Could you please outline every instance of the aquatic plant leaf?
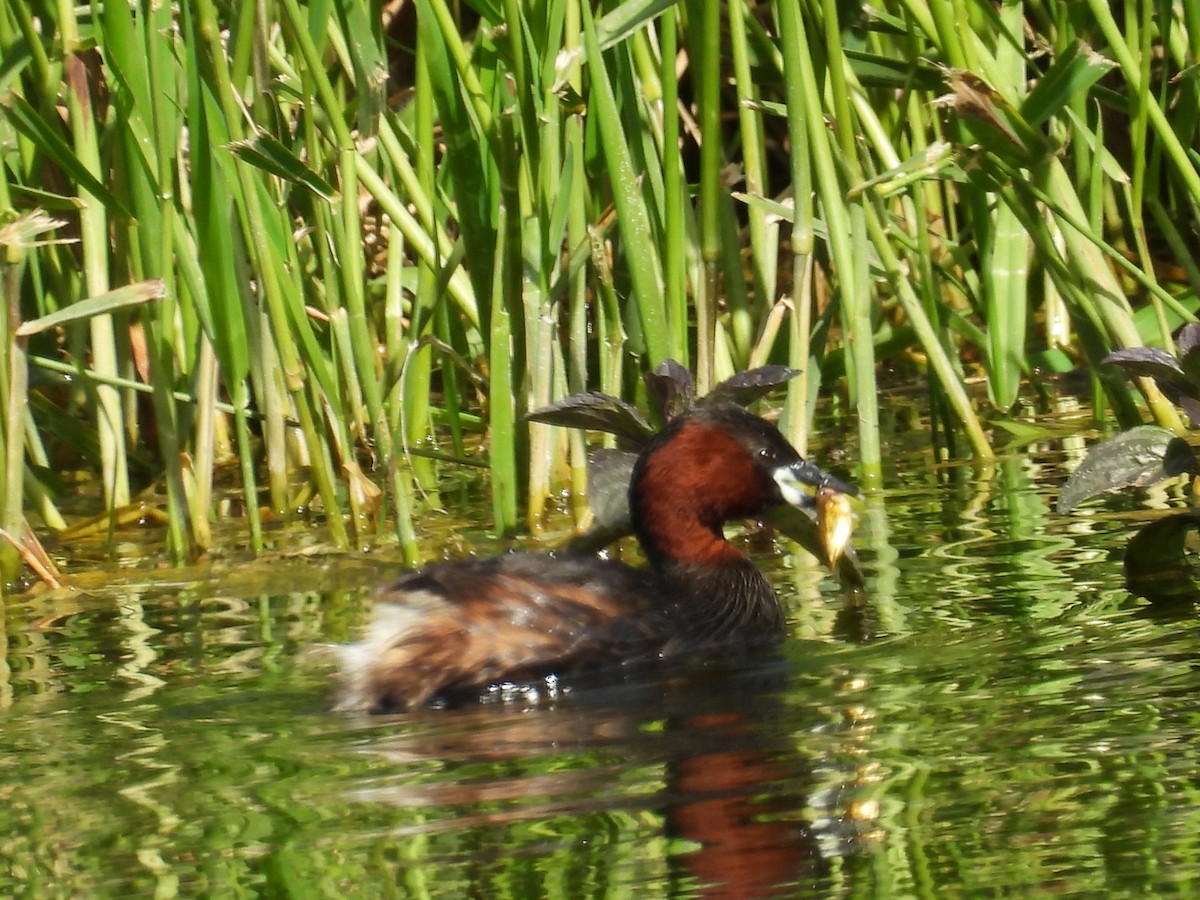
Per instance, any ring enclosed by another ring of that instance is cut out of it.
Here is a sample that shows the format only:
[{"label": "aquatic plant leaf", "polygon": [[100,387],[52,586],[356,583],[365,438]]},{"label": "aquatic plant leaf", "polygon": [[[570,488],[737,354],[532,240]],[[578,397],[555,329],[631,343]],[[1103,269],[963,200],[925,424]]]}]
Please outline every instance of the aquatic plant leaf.
[{"label": "aquatic plant leaf", "polygon": [[1166,478],[1176,477],[1182,474],[1187,473],[1194,475],[1200,474],[1200,463],[1190,445],[1183,438],[1175,437],[1168,443],[1163,463],[1163,468]]},{"label": "aquatic plant leaf", "polygon": [[1107,355],[1101,362],[1116,365],[1130,375],[1151,377],[1162,388],[1179,390],[1181,381],[1187,381],[1187,374],[1178,359],[1161,348],[1155,347],[1144,346],[1119,349]]},{"label": "aquatic plant leaf", "polygon": [[659,415],[664,423],[692,406],[695,401],[695,390],[693,377],[689,371],[674,359],[667,358],[653,370],[645,373],[643,378],[654,412]]},{"label": "aquatic plant leaf", "polygon": [[1158,426],[1144,425],[1121,433],[1093,447],[1083,462],[1068,479],[1058,500],[1057,511],[1061,514],[1068,512],[1080,503],[1102,493],[1125,487],[1150,485],[1185,472],[1200,473],[1200,467],[1190,446],[1172,432]]},{"label": "aquatic plant leaf", "polygon": [[[1200,324],[1192,323],[1181,328],[1176,338],[1177,351],[1183,368],[1191,385],[1200,388]],[[1193,397],[1200,396],[1200,390],[1191,391]],[[1192,416],[1193,423],[1198,421]]]},{"label": "aquatic plant leaf", "polygon": [[597,40],[601,50],[606,50],[627,39],[649,22],[674,4],[675,0],[628,0],[616,6],[596,23]]},{"label": "aquatic plant leaf", "polygon": [[745,406],[765,396],[799,374],[801,370],[782,365],[768,365],[738,373],[716,385],[704,400],[728,400]]},{"label": "aquatic plant leaf", "polygon": [[1180,332],[1180,351],[1182,360],[1157,347],[1141,347],[1127,348],[1110,353],[1103,361],[1117,365],[1130,375],[1150,377],[1169,399],[1185,411],[1193,423],[1200,423],[1200,353],[1196,352],[1197,331],[1195,326],[1188,326]]},{"label": "aquatic plant leaf", "polygon": [[1021,104],[1021,115],[1030,126],[1037,128],[1052,116],[1056,115],[1076,98],[1084,96],[1093,84],[1118,65],[1115,61],[1109,60],[1079,40],[1060,52]]},{"label": "aquatic plant leaf", "polygon": [[947,141],[939,140],[933,142],[898,165],[873,177],[850,187],[846,198],[852,199],[870,190],[879,197],[889,197],[920,181],[930,180],[957,166],[955,148]]},{"label": "aquatic plant leaf", "polygon": [[62,124],[56,113],[46,117],[19,94],[6,90],[0,106],[1,117],[18,132],[43,151],[46,158],[53,161],[77,185],[93,195],[101,206],[125,223],[135,218],[128,208],[104,182],[96,177],[71,146],[65,141],[60,132]]},{"label": "aquatic plant leaf", "polygon": [[166,297],[166,288],[163,279],[151,279],[130,284],[74,303],[41,317],[24,322],[14,332],[19,337],[27,337],[54,328],[74,323],[96,316],[125,310],[150,301]]},{"label": "aquatic plant leaf", "polygon": [[[941,85],[941,76],[938,70],[925,60],[917,59],[894,59],[878,54],[845,47],[844,52],[847,62],[855,74],[859,82],[865,86],[894,89],[934,91]],[[899,19],[884,16],[879,10],[863,6],[864,14],[873,20],[872,31],[880,27],[880,23],[889,18],[898,23]]]},{"label": "aquatic plant leaf", "polygon": [[1176,345],[1180,357],[1186,357],[1200,349],[1200,323],[1191,323],[1182,327],[1176,337]]},{"label": "aquatic plant leaf", "polygon": [[292,183],[302,185],[326,201],[333,202],[337,194],[336,189],[319,174],[311,169],[289,148],[276,138],[262,131],[252,139],[232,142],[227,147],[233,154],[246,163]]},{"label": "aquatic plant leaf", "polygon": [[1056,428],[1042,423],[1029,423],[1016,420],[998,419],[993,424],[1013,437],[1013,443],[1025,444],[1054,437],[1056,433]]},{"label": "aquatic plant leaf", "polygon": [[368,4],[336,4],[336,13],[340,21],[354,77],[355,111],[359,134],[363,138],[375,135],[379,116],[387,105],[388,60],[383,51]]},{"label": "aquatic plant leaf", "polygon": [[653,436],[654,430],[638,412],[635,408],[619,398],[600,392],[589,391],[574,394],[527,414],[527,420],[565,427],[601,431],[614,434],[635,446],[642,446]]},{"label": "aquatic plant leaf", "polygon": [[[484,138],[480,133],[462,85],[462,75],[452,60],[453,54],[439,25],[431,3],[426,0],[415,0],[418,35],[426,54],[424,64],[444,143],[442,172],[454,186],[456,220],[464,246],[471,248],[496,247],[497,221],[492,204],[493,194],[489,186],[491,175],[484,165]],[[496,259],[491,252],[473,252],[470,265],[466,266],[476,298],[490,297]],[[497,4],[476,0],[470,5],[490,22],[504,21]]]},{"label": "aquatic plant leaf", "polygon": [[1162,518],[1139,530],[1129,542],[1125,551],[1124,567],[1127,587],[1130,591],[1154,602],[1194,602],[1200,598],[1193,568],[1188,559],[1189,539],[1193,530],[1200,529],[1200,510],[1193,509],[1186,512]]},{"label": "aquatic plant leaf", "polygon": [[1039,370],[1055,374],[1065,374],[1074,370],[1074,360],[1063,350],[1059,348],[1051,348],[1046,350],[1030,353],[1028,357],[1030,367],[1035,371]]},{"label": "aquatic plant leaf", "polygon": [[1194,427],[1200,425],[1200,400],[1185,394],[1177,397],[1175,401],[1181,408],[1188,417]]},{"label": "aquatic plant leaf", "polygon": [[1012,107],[1004,97],[976,73],[964,69],[946,68],[943,73],[948,92],[934,102],[938,105],[951,108],[975,141],[986,151],[1013,165],[1024,168],[1033,166],[1051,154],[1054,148],[1050,141],[1023,118],[1020,112]]}]

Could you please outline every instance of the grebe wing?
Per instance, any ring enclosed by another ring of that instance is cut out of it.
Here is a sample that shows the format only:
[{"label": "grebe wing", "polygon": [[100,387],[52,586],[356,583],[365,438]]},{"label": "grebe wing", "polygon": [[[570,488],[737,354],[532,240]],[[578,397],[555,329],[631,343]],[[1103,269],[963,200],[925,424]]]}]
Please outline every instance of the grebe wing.
[{"label": "grebe wing", "polygon": [[652,611],[654,584],[652,577],[627,566],[590,557],[553,557],[531,554],[510,554],[486,559],[437,564],[405,576],[378,593],[370,627],[364,639],[342,649],[342,688],[337,707],[342,710],[401,710],[423,705],[438,695],[459,693],[500,683],[527,681],[651,649],[656,632]]}]

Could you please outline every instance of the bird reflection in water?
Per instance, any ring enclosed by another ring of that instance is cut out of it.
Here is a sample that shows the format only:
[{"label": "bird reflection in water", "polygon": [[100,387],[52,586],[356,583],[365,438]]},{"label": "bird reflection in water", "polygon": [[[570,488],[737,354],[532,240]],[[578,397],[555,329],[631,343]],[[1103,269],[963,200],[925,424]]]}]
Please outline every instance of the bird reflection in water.
[{"label": "bird reflection in water", "polygon": [[[859,702],[865,685],[847,676],[838,685],[820,684],[821,706],[804,706],[780,655],[765,659],[700,666],[674,677],[634,670],[622,684],[573,685],[570,698],[561,704],[544,696],[523,707],[510,702],[368,720],[372,739],[366,750],[397,765],[392,773],[373,772],[370,785],[355,793],[359,800],[429,810],[420,823],[396,828],[391,837],[399,841],[413,834],[505,827],[523,822],[624,813],[640,817],[649,812],[661,816],[660,834],[669,840],[668,893],[717,898],[793,896],[797,890],[830,886],[833,859],[860,854],[875,842],[874,803],[867,799],[874,776],[868,748],[872,725],[869,709]],[[613,840],[611,830],[598,826],[591,846]],[[570,841],[579,841],[578,828],[569,828]],[[435,777],[423,763],[436,763]],[[627,860],[626,853],[604,855]]]}]

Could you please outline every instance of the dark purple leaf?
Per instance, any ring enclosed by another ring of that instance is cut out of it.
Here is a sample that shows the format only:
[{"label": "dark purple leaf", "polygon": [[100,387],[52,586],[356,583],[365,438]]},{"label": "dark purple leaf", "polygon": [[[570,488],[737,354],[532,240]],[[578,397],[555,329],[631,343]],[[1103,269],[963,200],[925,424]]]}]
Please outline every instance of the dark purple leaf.
[{"label": "dark purple leaf", "polygon": [[654,371],[645,373],[643,377],[653,411],[661,416],[661,421],[665,423],[693,405],[695,392],[694,381],[690,372],[674,359],[667,358]]},{"label": "dark purple leaf", "polygon": [[1200,426],[1200,400],[1186,395],[1180,395],[1175,401],[1188,417],[1193,427]]},{"label": "dark purple leaf", "polygon": [[1155,483],[1186,472],[1200,472],[1195,455],[1188,444],[1168,430],[1157,426],[1145,425],[1123,432],[1093,447],[1083,462],[1072,474],[1065,485],[1057,503],[1057,510],[1060,514],[1068,512],[1083,501],[1108,491],[1130,486],[1142,486]]},{"label": "dark purple leaf", "polygon": [[[1190,324],[1184,326],[1177,335],[1177,349],[1182,366],[1187,376],[1187,385],[1184,389],[1183,393],[1194,398],[1200,398],[1200,324]],[[1194,425],[1197,420],[1192,418]]]},{"label": "dark purple leaf", "polygon": [[1186,378],[1186,374],[1178,359],[1160,348],[1143,346],[1117,350],[1108,355],[1102,362],[1117,365],[1129,374],[1150,377],[1158,381],[1163,380],[1170,382],[1176,379]]},{"label": "dark purple leaf", "polygon": [[765,396],[791,379],[800,374],[800,370],[781,365],[769,365],[738,373],[718,384],[704,399],[705,401],[718,400],[728,400],[745,406]]},{"label": "dark purple leaf", "polygon": [[596,430],[614,434],[636,447],[643,445],[652,437],[654,430],[633,407],[621,399],[599,392],[584,392],[569,396],[561,400],[531,412],[526,416],[528,420],[565,427]]},{"label": "dark purple leaf", "polygon": [[1126,549],[1124,564],[1127,588],[1132,592],[1156,602],[1193,602],[1200,598],[1193,569],[1187,557],[1187,543],[1191,532],[1200,526],[1200,510],[1193,509],[1186,512],[1162,518],[1141,529],[1130,541]]},{"label": "dark purple leaf", "polygon": [[1176,342],[1178,353],[1181,358],[1185,357],[1200,349],[1200,324],[1192,323],[1182,327],[1176,337]]},{"label": "dark purple leaf", "polygon": [[1168,443],[1163,462],[1163,472],[1165,478],[1174,478],[1186,473],[1194,475],[1200,474],[1200,464],[1191,446],[1183,438],[1175,437]]}]

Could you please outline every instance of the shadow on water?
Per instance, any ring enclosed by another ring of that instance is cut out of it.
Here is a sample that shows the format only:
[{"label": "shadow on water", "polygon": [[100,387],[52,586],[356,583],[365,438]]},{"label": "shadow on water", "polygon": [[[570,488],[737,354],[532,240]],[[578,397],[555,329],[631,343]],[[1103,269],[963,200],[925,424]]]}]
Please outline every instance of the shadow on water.
[{"label": "shadow on water", "polygon": [[[791,638],[770,654],[628,671],[618,683],[574,683],[567,693],[531,704],[491,704],[393,717],[348,717],[328,713],[329,671],[309,658],[312,646],[351,639],[369,614],[365,589],[395,571],[387,558],[310,556],[176,573],[115,572],[77,592],[26,600],[5,609],[0,694],[0,892],[6,895],[552,897],[649,896],[724,897],[788,896],[1144,895],[1193,892],[1200,877],[1200,672],[1195,611],[1156,615],[1124,589],[1120,556],[1133,517],[1160,515],[1118,497],[1062,518],[1049,512],[1065,458],[1063,441],[1031,450],[985,474],[894,453],[888,493],[867,503],[856,540],[868,575],[869,599],[851,608],[817,566],[774,536],[750,536],[744,545],[769,573],[789,611]],[[1146,503],[1170,508],[1167,495]]]}]

